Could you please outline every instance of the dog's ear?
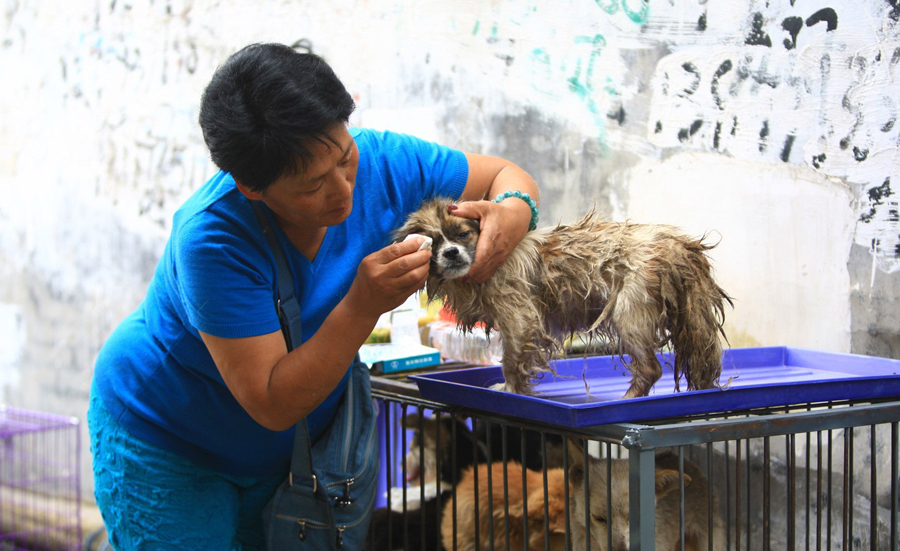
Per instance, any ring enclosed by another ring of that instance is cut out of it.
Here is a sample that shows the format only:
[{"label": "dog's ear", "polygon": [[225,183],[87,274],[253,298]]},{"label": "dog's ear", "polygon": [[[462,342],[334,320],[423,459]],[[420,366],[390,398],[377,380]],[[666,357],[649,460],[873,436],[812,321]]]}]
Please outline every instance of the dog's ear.
[{"label": "dog's ear", "polygon": [[580,438],[567,438],[567,446],[570,465],[575,464],[583,464],[585,454],[582,441]]},{"label": "dog's ear", "polygon": [[392,242],[395,243],[402,242],[408,236],[411,234],[422,234],[425,232],[424,227],[417,219],[414,214],[406,223],[392,232]]},{"label": "dog's ear", "polygon": [[570,463],[569,472],[569,483],[572,488],[578,488],[583,485],[584,475],[584,466],[582,462],[576,462]]},{"label": "dog's ear", "polygon": [[[660,498],[670,492],[679,488],[679,472],[674,470],[665,470],[661,469],[656,471],[655,483],[656,491],[656,497]],[[687,488],[692,480],[690,476],[686,474],[684,476],[684,487]]]}]

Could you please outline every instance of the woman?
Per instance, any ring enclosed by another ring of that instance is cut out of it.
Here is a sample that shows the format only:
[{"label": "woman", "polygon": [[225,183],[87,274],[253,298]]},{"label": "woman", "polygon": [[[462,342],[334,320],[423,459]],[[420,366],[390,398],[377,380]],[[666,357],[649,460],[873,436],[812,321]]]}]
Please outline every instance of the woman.
[{"label": "woman", "polygon": [[[248,46],[230,57],[215,73],[201,101],[200,124],[212,158],[220,170],[174,214],[172,233],[142,305],[113,332],[97,358],[88,417],[94,463],[95,495],[115,549],[251,549],[263,547],[260,511],[288,470],[294,425],[305,417],[313,441],[328,427],[345,389],[349,365],[381,315],[393,309],[425,284],[431,252],[418,250],[420,239],[390,245],[390,234],[422,201],[438,195],[462,199],[456,215],[480,219],[483,231],[469,279],[475,284],[487,279],[526,233],[532,217],[531,206],[515,197],[495,203],[483,199],[517,189],[537,198],[537,186],[523,170],[503,159],[460,152],[406,136],[346,127],[355,103],[325,61],[277,44]],[[291,266],[303,313],[303,342],[288,353],[273,303],[275,261],[251,207],[251,200],[263,203]]]}]

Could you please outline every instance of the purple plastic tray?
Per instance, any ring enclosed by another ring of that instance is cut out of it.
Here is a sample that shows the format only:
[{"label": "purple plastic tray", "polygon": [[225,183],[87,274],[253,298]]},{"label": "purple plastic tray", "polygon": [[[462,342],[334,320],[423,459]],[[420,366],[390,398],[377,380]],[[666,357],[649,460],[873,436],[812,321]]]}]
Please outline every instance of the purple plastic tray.
[{"label": "purple plastic tray", "polygon": [[689,415],[828,401],[900,397],[900,360],[784,347],[757,348],[732,349],[723,353],[723,372],[720,381],[723,385],[731,378],[729,388],[686,392],[682,379],[682,392],[675,392],[670,353],[659,355],[664,368],[663,376],[646,398],[621,399],[628,387],[630,376],[617,356],[578,358],[552,362],[559,376],[548,374],[536,381],[537,396],[524,396],[487,389],[503,379],[499,365],[412,375],[424,399],[568,427],[583,427],[601,424],[632,422]]}]

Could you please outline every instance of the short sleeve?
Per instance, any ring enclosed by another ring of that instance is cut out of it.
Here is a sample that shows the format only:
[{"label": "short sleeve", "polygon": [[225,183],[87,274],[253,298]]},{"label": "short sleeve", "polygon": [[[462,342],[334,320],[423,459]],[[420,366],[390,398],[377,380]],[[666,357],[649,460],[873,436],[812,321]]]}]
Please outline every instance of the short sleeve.
[{"label": "short sleeve", "polygon": [[274,301],[274,270],[271,257],[262,250],[257,239],[246,228],[212,212],[203,211],[184,223],[178,230],[174,243],[175,276],[178,286],[179,294],[190,324],[199,331],[223,338],[249,337],[274,332],[280,328]]}]

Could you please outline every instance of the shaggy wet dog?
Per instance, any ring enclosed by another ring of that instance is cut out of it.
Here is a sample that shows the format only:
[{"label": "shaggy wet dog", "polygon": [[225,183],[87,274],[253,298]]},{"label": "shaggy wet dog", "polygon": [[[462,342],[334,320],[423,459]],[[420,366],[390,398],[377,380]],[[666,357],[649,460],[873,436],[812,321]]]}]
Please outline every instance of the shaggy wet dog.
[{"label": "shaggy wet dog", "polygon": [[730,298],[713,279],[707,252],[712,246],[685,236],[672,226],[606,222],[592,212],[573,224],[531,230],[489,280],[479,284],[460,281],[473,263],[480,222],[449,214],[449,200],[438,199],[425,203],[394,234],[399,241],[414,233],[432,238],[432,260],[426,287],[429,299],[446,299],[462,328],[470,330],[480,321],[500,332],[503,344],[502,372],[506,382],[496,388],[519,394],[533,394],[534,377],[550,369],[549,362],[567,337],[579,333],[599,334],[618,344],[619,353],[630,357],[631,384],[624,398],[646,396],[663,373],[655,352],[670,343],[674,351],[675,388],[684,375],[688,390],[716,388],[720,374],[725,302],[731,304]]}]

